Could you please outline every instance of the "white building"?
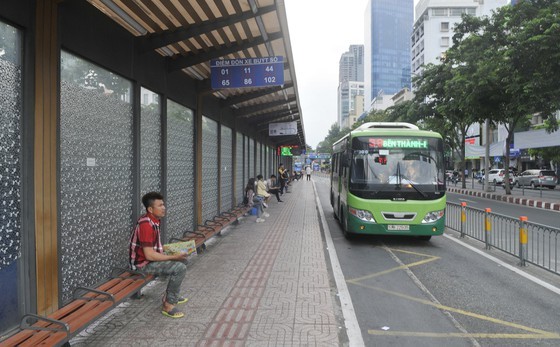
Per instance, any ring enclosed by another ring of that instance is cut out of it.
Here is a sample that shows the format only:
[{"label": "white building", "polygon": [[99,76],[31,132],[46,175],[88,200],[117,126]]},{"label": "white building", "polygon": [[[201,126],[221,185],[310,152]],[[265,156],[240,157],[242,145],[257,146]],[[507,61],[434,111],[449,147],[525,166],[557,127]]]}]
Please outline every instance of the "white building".
[{"label": "white building", "polygon": [[343,128],[350,125],[347,124],[353,124],[349,119],[349,114],[355,114],[357,107],[363,109],[363,105],[356,106],[355,102],[356,96],[364,94],[364,69],[363,65],[364,61],[364,45],[351,45],[348,51],[342,54],[339,63],[339,83],[337,93],[338,104],[337,117],[339,127]]},{"label": "white building", "polygon": [[415,8],[415,21],[411,41],[411,70],[412,74],[420,74],[422,70],[422,66],[431,63],[435,64],[439,63],[439,58],[448,48],[452,46],[452,39],[455,25],[461,22],[461,15],[465,13],[470,15],[479,16],[490,16],[493,10],[503,6],[509,4],[511,0],[420,0]]}]

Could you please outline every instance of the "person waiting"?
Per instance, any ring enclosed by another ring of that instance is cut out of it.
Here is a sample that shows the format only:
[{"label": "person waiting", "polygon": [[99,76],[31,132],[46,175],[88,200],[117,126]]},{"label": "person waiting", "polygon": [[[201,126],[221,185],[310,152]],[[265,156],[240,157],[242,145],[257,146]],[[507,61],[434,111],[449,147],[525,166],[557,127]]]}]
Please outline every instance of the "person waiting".
[{"label": "person waiting", "polygon": [[265,222],[265,219],[261,217],[269,217],[269,214],[263,211],[262,201],[256,197],[255,192],[256,183],[255,182],[255,178],[250,178],[246,186],[245,191],[246,200],[249,207],[256,208],[257,212],[257,217],[256,222],[258,223]]},{"label": "person waiting", "polygon": [[256,193],[257,198],[261,199],[263,205],[266,209],[268,206],[268,201],[270,197],[270,195],[267,191],[266,183],[264,181],[263,177],[260,173],[257,177],[257,181],[256,186],[257,186]]},{"label": "person waiting", "polygon": [[280,199],[280,188],[276,175],[272,174],[274,175],[271,175],[269,180],[268,183],[268,192],[275,195],[277,199],[278,202],[282,202],[284,201]]}]

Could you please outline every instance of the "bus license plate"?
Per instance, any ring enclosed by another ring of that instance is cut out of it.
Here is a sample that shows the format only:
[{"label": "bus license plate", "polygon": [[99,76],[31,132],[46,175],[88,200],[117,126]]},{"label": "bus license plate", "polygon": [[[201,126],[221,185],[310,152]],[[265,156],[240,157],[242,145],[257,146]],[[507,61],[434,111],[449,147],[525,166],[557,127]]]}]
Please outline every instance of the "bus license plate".
[{"label": "bus license plate", "polygon": [[410,226],[408,225],[388,225],[388,230],[391,231],[408,231],[410,230]]}]

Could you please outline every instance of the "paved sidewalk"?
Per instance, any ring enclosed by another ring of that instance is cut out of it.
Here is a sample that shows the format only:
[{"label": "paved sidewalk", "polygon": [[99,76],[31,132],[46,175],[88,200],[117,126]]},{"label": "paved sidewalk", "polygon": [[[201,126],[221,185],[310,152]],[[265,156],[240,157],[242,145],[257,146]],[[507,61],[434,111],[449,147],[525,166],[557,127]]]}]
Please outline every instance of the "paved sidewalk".
[{"label": "paved sidewalk", "polygon": [[189,261],[187,276],[182,286],[183,292],[189,299],[187,304],[179,306],[187,315],[181,319],[165,318],[161,313],[161,301],[166,281],[155,281],[143,290],[144,298],[140,300],[129,300],[108,314],[71,341],[72,346],[335,346],[348,345],[336,288],[329,268],[325,245],[321,232],[312,181],[299,180],[290,186],[290,193],[282,195],[283,203],[277,203],[273,197],[267,211],[271,216],[263,223],[255,223],[255,216],[247,216],[237,225],[229,228],[211,242],[206,251]]}]

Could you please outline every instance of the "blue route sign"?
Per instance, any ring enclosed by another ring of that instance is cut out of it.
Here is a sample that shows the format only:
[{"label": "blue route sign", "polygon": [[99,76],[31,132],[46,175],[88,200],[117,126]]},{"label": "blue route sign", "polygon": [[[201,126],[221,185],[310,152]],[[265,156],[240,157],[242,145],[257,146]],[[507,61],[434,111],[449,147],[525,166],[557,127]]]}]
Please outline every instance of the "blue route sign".
[{"label": "blue route sign", "polygon": [[282,56],[272,56],[274,57],[251,58],[229,59],[217,59],[211,60],[211,89],[242,88],[284,85],[284,65]]}]

